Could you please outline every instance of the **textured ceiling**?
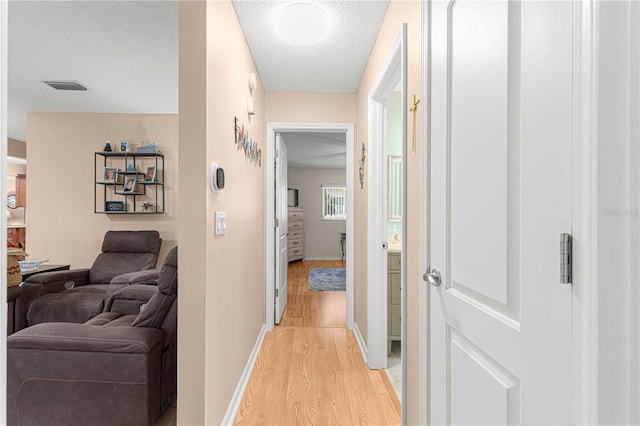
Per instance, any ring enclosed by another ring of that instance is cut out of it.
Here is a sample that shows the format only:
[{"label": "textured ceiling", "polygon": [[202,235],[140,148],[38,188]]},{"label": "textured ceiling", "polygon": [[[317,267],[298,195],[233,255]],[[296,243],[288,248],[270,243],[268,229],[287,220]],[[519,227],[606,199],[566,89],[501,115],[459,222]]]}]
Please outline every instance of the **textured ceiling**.
[{"label": "textured ceiling", "polygon": [[[104,112],[133,113],[176,113],[178,109],[177,84],[178,56],[178,15],[177,1],[9,1],[8,108],[8,137],[26,141],[26,112],[33,111]],[[77,80],[89,88],[86,92],[57,91],[43,84],[42,80]]]},{"label": "textured ceiling", "polygon": [[[26,141],[26,115],[28,111],[103,112],[128,113],[176,113],[178,109],[178,1],[13,1],[9,1],[9,46],[8,137]],[[240,1],[233,2],[265,89],[269,91],[304,92],[355,92],[388,6],[388,1],[314,1],[333,20],[331,33],[316,46],[296,47],[280,39],[274,26],[277,10],[293,1]],[[303,167],[345,167],[344,134],[340,142],[326,134],[286,135],[284,140],[291,146],[289,154],[291,166]],[[44,80],[72,80],[82,82],[89,90],[85,92],[57,91],[43,84]]]},{"label": "textured ceiling", "polygon": [[314,46],[296,46],[280,38],[277,32],[277,21],[279,9],[294,1],[267,1],[235,0],[233,3],[265,89],[276,92],[355,92],[366,64],[388,6],[388,1],[309,1],[324,10],[331,20],[331,31],[326,38]]},{"label": "textured ceiling", "polygon": [[346,168],[346,137],[345,133],[322,132],[287,132],[281,133],[281,137],[287,148],[288,167],[309,168]]}]

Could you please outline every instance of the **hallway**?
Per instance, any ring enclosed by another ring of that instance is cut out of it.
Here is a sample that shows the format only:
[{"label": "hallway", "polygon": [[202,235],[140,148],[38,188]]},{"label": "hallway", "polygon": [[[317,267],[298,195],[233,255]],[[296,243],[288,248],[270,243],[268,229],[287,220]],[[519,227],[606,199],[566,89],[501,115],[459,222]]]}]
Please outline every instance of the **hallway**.
[{"label": "hallway", "polygon": [[303,261],[290,264],[288,270],[289,301],[280,325],[266,336],[235,421],[239,425],[335,425],[340,424],[351,425],[364,424],[393,425],[400,424],[400,404],[386,375],[382,370],[369,370],[363,361],[353,333],[345,328],[346,292],[313,292],[308,290],[308,275],[311,268],[322,267],[329,268],[344,267],[344,261]]}]

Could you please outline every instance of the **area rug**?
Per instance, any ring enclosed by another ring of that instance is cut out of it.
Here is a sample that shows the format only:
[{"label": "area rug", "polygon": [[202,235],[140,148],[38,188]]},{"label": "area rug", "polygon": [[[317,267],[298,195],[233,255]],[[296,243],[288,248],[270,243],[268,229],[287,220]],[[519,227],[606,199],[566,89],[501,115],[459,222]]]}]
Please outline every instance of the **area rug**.
[{"label": "area rug", "polygon": [[309,290],[314,291],[346,291],[346,272],[345,268],[311,268],[309,275]]}]

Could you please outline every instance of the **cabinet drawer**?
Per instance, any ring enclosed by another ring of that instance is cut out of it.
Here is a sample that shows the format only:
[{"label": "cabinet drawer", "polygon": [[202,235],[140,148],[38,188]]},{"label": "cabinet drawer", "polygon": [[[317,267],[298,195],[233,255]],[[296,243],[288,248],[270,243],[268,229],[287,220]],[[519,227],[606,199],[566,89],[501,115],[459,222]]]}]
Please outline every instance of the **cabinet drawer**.
[{"label": "cabinet drawer", "polygon": [[397,273],[389,273],[388,275],[389,295],[388,295],[391,304],[401,304],[401,274],[396,272]]},{"label": "cabinet drawer", "polygon": [[300,248],[290,249],[288,249],[288,259],[289,261],[297,259],[301,259],[304,258],[304,249],[305,248],[301,247]]},{"label": "cabinet drawer", "polygon": [[289,210],[288,213],[288,217],[289,221],[303,221],[304,217],[304,211],[302,210]]},{"label": "cabinet drawer", "polygon": [[388,271],[399,271],[401,268],[401,253],[399,252],[388,252]]},{"label": "cabinet drawer", "polygon": [[388,334],[391,336],[401,336],[401,309],[400,305],[392,305],[389,313],[390,317]]},{"label": "cabinet drawer", "polygon": [[295,232],[303,229],[303,222],[300,221],[294,222],[289,221],[288,228],[290,232]]},{"label": "cabinet drawer", "polygon": [[291,231],[289,232],[288,237],[289,240],[300,239],[301,239],[304,237],[304,233],[300,228],[299,230]]},{"label": "cabinet drawer", "polygon": [[288,250],[304,247],[304,240],[302,239],[289,239],[288,242]]}]

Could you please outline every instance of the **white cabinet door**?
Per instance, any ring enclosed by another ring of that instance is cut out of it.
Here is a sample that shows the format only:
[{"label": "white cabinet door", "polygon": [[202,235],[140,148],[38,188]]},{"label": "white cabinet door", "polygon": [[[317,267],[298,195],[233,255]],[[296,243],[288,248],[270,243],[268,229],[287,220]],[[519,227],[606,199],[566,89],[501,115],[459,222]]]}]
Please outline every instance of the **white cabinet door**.
[{"label": "white cabinet door", "polygon": [[572,3],[568,1],[513,1],[432,1],[429,26],[431,33],[431,123],[429,264],[441,272],[441,286],[424,283],[430,287],[430,424],[571,424],[571,286],[560,284],[559,247],[560,234],[571,230],[572,57]]}]

